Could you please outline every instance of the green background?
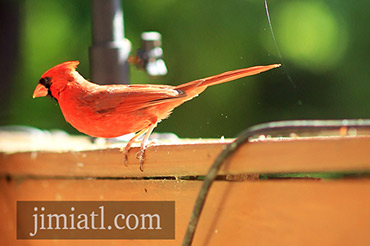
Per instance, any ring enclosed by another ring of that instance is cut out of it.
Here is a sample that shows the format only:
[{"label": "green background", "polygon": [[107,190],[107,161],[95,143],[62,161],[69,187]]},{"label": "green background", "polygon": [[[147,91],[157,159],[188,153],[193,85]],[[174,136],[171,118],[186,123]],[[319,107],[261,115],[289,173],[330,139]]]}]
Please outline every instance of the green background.
[{"label": "green background", "polygon": [[[311,119],[370,118],[370,90],[368,66],[370,37],[368,14],[370,1],[327,1],[273,0],[268,2],[274,32],[285,66],[262,74],[209,88],[201,95],[176,109],[170,118],[159,124],[155,132],[173,132],[182,137],[233,137],[247,127],[262,122],[293,119]],[[140,34],[145,31],[159,31],[162,35],[164,57],[168,70],[167,76],[155,79],[131,66],[131,83],[154,83],[175,85],[227,71],[257,65],[264,65],[282,62],[272,38],[262,0],[216,0],[210,1],[190,0],[186,1],[174,0],[151,1],[147,0],[123,1],[125,34],[136,50],[140,45]],[[0,125],[27,125],[43,129],[62,129],[74,134],[79,134],[64,119],[55,100],[48,98],[32,99],[32,93],[41,75],[52,66],[68,60],[80,60],[78,71],[89,80],[88,48],[91,44],[90,0],[42,0],[4,1],[0,5],[5,8],[17,3],[19,16],[16,58],[9,65],[4,57],[2,63],[11,66],[11,77],[0,82],[7,85],[8,97],[1,101]],[[1,23],[3,35],[4,30],[14,28],[15,23]],[[2,42],[2,50],[7,49],[7,44]],[[9,68],[2,66],[1,71]]]}]

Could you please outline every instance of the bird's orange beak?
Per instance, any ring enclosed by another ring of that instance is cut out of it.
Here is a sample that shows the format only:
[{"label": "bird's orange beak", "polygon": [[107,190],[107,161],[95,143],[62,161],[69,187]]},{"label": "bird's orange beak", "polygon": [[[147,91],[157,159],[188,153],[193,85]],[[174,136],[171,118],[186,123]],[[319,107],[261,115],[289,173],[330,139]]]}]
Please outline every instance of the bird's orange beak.
[{"label": "bird's orange beak", "polygon": [[47,95],[48,95],[48,90],[44,85],[40,84],[38,84],[35,89],[33,93],[33,98],[39,97],[43,97]]}]

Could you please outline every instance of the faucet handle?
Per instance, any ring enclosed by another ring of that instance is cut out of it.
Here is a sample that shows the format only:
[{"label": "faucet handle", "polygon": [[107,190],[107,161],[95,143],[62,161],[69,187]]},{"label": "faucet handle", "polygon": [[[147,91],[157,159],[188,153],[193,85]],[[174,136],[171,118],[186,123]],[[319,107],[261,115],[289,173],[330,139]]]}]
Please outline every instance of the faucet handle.
[{"label": "faucet handle", "polygon": [[163,50],[161,46],[161,34],[158,32],[145,32],[141,34],[142,44],[141,48],[137,50],[137,57],[131,57],[130,61],[135,64],[141,69],[145,69],[147,73],[151,76],[162,76],[167,74],[167,69],[164,60],[162,59],[163,55]]}]

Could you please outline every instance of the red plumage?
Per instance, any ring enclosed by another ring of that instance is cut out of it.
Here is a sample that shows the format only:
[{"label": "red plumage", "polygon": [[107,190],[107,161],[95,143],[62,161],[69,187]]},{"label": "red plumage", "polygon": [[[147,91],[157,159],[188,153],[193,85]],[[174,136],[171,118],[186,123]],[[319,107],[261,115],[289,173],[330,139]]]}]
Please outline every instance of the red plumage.
[{"label": "red plumage", "polygon": [[141,144],[140,158],[141,170],[142,167],[144,151],[146,142],[150,134],[159,121],[168,117],[172,110],[186,101],[191,99],[201,93],[209,86],[218,84],[244,77],[260,73],[281,66],[278,64],[263,66],[258,66],[226,72],[221,74],[175,86],[165,85],[136,84],[130,85],[98,85],[84,79],[76,70],[79,61],[68,61],[53,67],[43,74],[32,96],[37,97],[49,95],[56,99],[67,122],[68,122],[79,131],[88,135],[96,137],[111,138],[134,132],[140,132],[132,138],[124,149],[126,163],[128,150],[137,137],[147,132]]}]

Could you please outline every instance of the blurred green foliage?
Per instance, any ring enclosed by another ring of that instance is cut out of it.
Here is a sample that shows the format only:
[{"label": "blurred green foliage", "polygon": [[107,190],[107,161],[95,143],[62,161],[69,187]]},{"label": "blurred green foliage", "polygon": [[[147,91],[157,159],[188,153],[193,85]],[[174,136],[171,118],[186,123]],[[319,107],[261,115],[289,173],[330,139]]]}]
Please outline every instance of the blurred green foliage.
[{"label": "blurred green foliage", "polygon": [[[169,119],[161,123],[155,131],[162,132],[173,132],[182,137],[233,137],[247,127],[262,122],[291,119],[366,118],[370,116],[368,59],[370,39],[368,17],[370,2],[364,1],[349,2],[344,0],[332,1],[270,0],[269,6],[276,39],[286,66],[266,73],[210,88],[198,97],[176,109]],[[140,32],[155,30],[162,34],[165,59],[169,72],[167,76],[155,79],[131,67],[131,83],[158,83],[175,85],[230,70],[257,65],[281,63],[268,24],[263,0],[217,0],[209,1],[190,0],[186,1],[172,0],[155,1],[143,0],[123,0],[125,19],[125,34],[135,49],[140,47]],[[91,42],[90,0],[56,0],[23,0],[17,2],[20,6],[19,58],[11,80],[0,83],[11,83],[10,100],[1,107],[0,124],[23,124],[45,129],[60,128],[74,134],[78,133],[64,119],[56,102],[50,98],[32,99],[32,92],[42,74],[51,67],[67,60],[77,60],[81,62],[78,71],[88,79],[88,48]],[[292,78],[294,85],[288,80],[287,71]]]}]

